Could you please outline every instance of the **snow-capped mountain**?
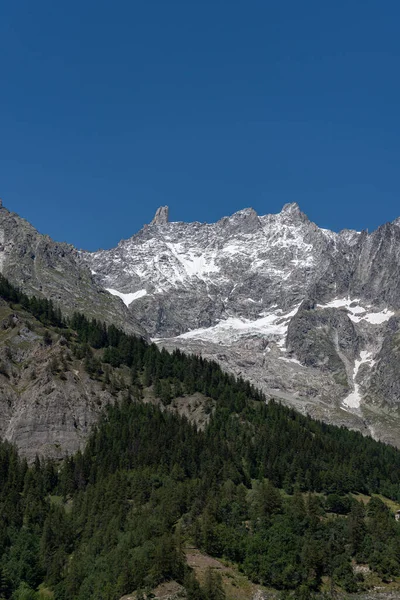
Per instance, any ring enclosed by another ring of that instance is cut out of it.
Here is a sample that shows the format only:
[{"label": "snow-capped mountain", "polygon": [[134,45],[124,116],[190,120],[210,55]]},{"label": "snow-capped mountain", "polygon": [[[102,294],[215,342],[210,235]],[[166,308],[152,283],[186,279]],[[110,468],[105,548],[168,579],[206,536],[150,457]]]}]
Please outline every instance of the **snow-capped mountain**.
[{"label": "snow-capped mountain", "polygon": [[229,371],[250,379],[272,396],[278,397],[303,411],[332,422],[346,424],[392,442],[400,443],[400,381],[396,358],[400,343],[398,311],[400,303],[400,220],[384,225],[371,234],[346,230],[338,233],[319,228],[304,215],[296,204],[288,204],[277,214],[258,216],[253,209],[242,210],[213,224],[168,222],[168,207],[161,207],[152,222],[131,238],[121,242],[115,249],[81,254],[81,258],[90,268],[95,281],[114,295],[119,296],[154,339],[168,348],[176,347],[216,359]]},{"label": "snow-capped mountain", "polygon": [[[262,312],[275,306],[283,310],[291,309],[304,299],[304,293],[318,278],[320,271],[327,268],[330,249],[334,249],[343,238],[350,243],[357,235],[346,232],[339,236],[318,228],[301,213],[296,204],[284,206],[282,213],[260,217],[251,208],[241,211],[214,224],[158,222],[157,217],[150,226],[145,226],[136,236],[120,243],[116,249],[86,255],[93,273],[101,284],[112,293],[121,297],[128,306],[135,301],[134,310],[140,309],[137,300],[141,299],[140,307],[148,306],[152,310],[146,323],[153,336],[179,334],[199,327],[210,326],[230,317],[255,319]],[[195,311],[187,302],[188,294],[195,294],[202,305],[197,304]],[[161,319],[153,312],[156,305],[163,313]],[[173,306],[167,301],[173,295]]]}]

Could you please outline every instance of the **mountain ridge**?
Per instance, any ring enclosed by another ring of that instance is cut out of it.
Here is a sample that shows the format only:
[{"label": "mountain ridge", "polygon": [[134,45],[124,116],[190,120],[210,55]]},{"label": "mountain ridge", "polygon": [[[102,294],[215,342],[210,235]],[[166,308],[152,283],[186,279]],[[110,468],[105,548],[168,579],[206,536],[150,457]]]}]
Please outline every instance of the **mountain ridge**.
[{"label": "mountain ridge", "polygon": [[296,203],[288,203],[279,213],[260,216],[249,207],[213,223],[169,222],[168,207],[161,207],[151,223],[113,249],[94,252],[78,251],[68,244],[59,244],[40,234],[20,217],[0,208],[0,271],[29,294],[37,294],[62,304],[67,314],[76,310],[148,338],[170,350],[177,348],[218,361],[223,368],[234,375],[247,378],[270,398],[274,397],[304,413],[329,422],[354,428],[396,445],[400,444],[400,379],[396,366],[400,328],[400,218],[379,227],[373,232],[346,230],[337,233],[319,227],[304,214]]},{"label": "mountain ridge", "polygon": [[145,336],[146,333],[132,315],[121,306],[119,300],[109,294],[100,286],[95,283],[87,267],[81,262],[78,251],[70,244],[54,241],[47,235],[41,234],[26,220],[4,207],[1,202],[0,207],[0,273],[7,277],[12,283],[20,287],[28,294],[51,299],[58,305],[62,304],[64,313],[71,314],[75,311],[81,311],[91,317],[98,317],[108,323],[114,322],[130,332]]},{"label": "mountain ridge", "polygon": [[[156,342],[171,350],[175,347],[216,359],[225,368],[236,375],[247,377],[267,393],[279,396],[301,410],[320,418],[366,430],[397,443],[397,403],[400,399],[397,392],[387,399],[387,388],[397,389],[397,378],[391,387],[387,381],[394,378],[393,357],[381,354],[384,339],[394,337],[400,325],[396,314],[400,307],[400,220],[385,224],[370,233],[344,229],[338,233],[319,227],[304,214],[296,203],[285,204],[280,213],[260,216],[249,207],[213,223],[153,222],[113,249],[81,255],[98,283],[112,293],[122,298]],[[371,422],[370,408],[376,412],[376,404],[396,413],[384,416],[384,424],[377,428]],[[342,336],[351,336],[353,351],[349,354]],[[392,434],[387,433],[387,419],[393,420]],[[306,332],[307,346],[299,342]]]}]

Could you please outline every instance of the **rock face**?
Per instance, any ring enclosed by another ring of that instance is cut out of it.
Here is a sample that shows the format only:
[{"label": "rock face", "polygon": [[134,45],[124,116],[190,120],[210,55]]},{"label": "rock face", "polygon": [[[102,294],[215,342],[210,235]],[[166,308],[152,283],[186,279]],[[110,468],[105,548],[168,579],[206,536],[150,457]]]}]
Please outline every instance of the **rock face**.
[{"label": "rock face", "polygon": [[164,225],[168,223],[169,217],[169,210],[168,206],[164,206],[158,208],[154,217],[151,223],[151,225]]},{"label": "rock face", "polygon": [[301,306],[289,323],[287,337],[287,349],[297,357],[304,366],[317,368],[334,373],[338,380],[346,386],[348,365],[353,364],[358,354],[358,337],[353,323],[345,312],[329,308],[317,310],[307,302],[306,306]]},{"label": "rock face", "polygon": [[280,213],[260,216],[251,208],[240,211],[213,224],[169,222],[165,207],[158,210],[152,223],[128,240],[122,241],[115,249],[81,254],[80,258],[92,269],[97,284],[121,298],[157,343],[171,349],[177,347],[218,360],[225,369],[251,380],[271,396],[276,396],[300,410],[327,421],[347,425],[400,445],[400,379],[397,375],[397,312],[400,308],[400,219],[380,227],[371,234],[347,230],[337,233],[319,228],[302,213],[297,204],[287,204]]},{"label": "rock face", "polygon": [[40,234],[27,222],[0,205],[0,272],[27,294],[49,298],[62,307],[64,314],[70,314],[77,310],[87,315],[121,327],[132,334],[147,335],[132,313],[128,311],[122,302],[108,293],[94,281],[93,276],[88,268],[80,259],[79,251],[67,244],[54,242],[47,236]]},{"label": "rock face", "polygon": [[85,372],[82,362],[73,358],[62,337],[53,335],[52,341],[44,336],[45,329],[26,313],[15,312],[4,302],[0,300],[0,437],[16,444],[22,454],[32,461],[37,454],[61,459],[67,453],[73,453],[83,447],[87,436],[96,422],[103,407],[115,399]]}]

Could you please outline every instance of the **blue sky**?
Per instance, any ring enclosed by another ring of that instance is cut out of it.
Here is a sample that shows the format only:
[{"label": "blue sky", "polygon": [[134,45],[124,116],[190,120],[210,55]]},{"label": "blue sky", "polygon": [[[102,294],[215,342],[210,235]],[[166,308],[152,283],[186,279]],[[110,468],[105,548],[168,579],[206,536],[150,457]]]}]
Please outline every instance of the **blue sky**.
[{"label": "blue sky", "polygon": [[331,2],[287,0],[272,2],[265,0],[137,0],[110,2],[85,0],[64,2],[20,0],[0,3],[0,196],[7,207],[31,221],[40,231],[87,249],[113,246],[148,222],[159,205],[169,204],[172,220],[212,221],[250,205],[261,214],[279,211],[283,203],[296,201],[317,224],[337,230],[344,227],[372,229],[400,215],[400,85],[399,78],[400,38],[398,31],[400,4],[393,1],[348,0]]}]

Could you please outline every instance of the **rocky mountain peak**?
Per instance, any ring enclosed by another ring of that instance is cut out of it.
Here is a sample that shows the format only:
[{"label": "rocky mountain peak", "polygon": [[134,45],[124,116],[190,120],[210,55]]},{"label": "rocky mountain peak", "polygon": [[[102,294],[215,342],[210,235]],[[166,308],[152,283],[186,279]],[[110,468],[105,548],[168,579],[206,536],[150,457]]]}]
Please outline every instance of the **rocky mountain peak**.
[{"label": "rocky mountain peak", "polygon": [[286,203],[283,207],[281,211],[282,214],[286,214],[297,215],[301,214],[301,211],[299,206],[298,203],[294,202],[292,203]]},{"label": "rocky mountain peak", "polygon": [[395,219],[392,224],[396,226],[400,227],[400,217],[399,217]]},{"label": "rocky mountain peak", "polygon": [[253,208],[249,207],[238,211],[233,214],[232,217],[235,218],[252,218],[257,217],[257,213],[256,212]]},{"label": "rocky mountain peak", "polygon": [[150,224],[151,225],[164,225],[168,223],[169,221],[169,207],[167,206],[162,206],[157,209],[157,210],[153,219]]},{"label": "rocky mountain peak", "polygon": [[283,207],[280,213],[281,218],[285,221],[302,222],[302,223],[309,222],[308,217],[301,210],[299,206],[296,202],[291,203],[286,203]]},{"label": "rocky mountain peak", "polygon": [[232,215],[221,220],[219,224],[222,224],[232,232],[247,234],[254,232],[261,227],[259,218],[257,212],[252,208],[247,208],[236,212]]}]

